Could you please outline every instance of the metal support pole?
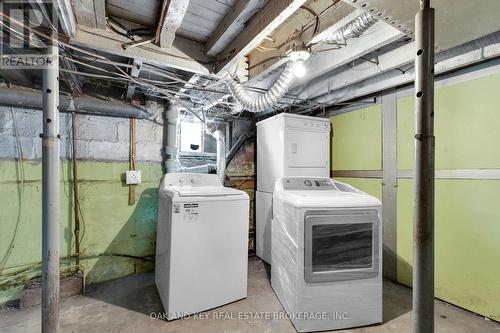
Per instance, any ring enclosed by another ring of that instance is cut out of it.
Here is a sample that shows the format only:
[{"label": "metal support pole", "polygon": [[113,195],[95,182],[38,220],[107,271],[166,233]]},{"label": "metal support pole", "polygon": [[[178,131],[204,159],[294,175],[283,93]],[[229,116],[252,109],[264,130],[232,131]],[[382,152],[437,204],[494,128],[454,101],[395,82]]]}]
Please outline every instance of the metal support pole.
[{"label": "metal support pole", "polygon": [[430,8],[430,0],[420,0],[420,9],[415,18],[415,33],[416,45],[415,68],[415,158],[414,174],[415,184],[414,190],[415,194],[414,209],[414,249],[413,272],[413,310],[414,318],[413,333],[427,333],[434,332],[434,196],[435,160],[434,115],[434,9]]},{"label": "metal support pole", "polygon": [[58,45],[51,43],[48,47],[48,54],[51,60],[43,71],[43,127],[42,150],[42,266],[42,333],[49,333],[58,332],[59,325],[59,295],[60,255],[59,251],[60,245],[60,156],[59,115],[59,66]]},{"label": "metal support pole", "polygon": [[75,112],[72,112],[72,160],[73,182],[73,207],[74,219],[75,227],[74,225],[75,248],[75,264],[79,272],[80,270],[80,223],[79,214],[80,206],[79,208],[78,177],[77,152],[76,141],[77,129],[76,127],[77,123],[76,118],[77,116]]}]

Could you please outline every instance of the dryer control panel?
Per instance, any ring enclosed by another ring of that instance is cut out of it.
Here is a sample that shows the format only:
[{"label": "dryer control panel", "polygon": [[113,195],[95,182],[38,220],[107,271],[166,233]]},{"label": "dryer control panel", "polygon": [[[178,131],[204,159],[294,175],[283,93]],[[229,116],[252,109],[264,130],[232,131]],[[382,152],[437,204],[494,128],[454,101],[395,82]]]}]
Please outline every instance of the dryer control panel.
[{"label": "dryer control panel", "polygon": [[291,178],[282,178],[283,186],[283,190],[337,190],[336,186],[333,184],[332,180],[328,178],[316,177],[295,177]]}]

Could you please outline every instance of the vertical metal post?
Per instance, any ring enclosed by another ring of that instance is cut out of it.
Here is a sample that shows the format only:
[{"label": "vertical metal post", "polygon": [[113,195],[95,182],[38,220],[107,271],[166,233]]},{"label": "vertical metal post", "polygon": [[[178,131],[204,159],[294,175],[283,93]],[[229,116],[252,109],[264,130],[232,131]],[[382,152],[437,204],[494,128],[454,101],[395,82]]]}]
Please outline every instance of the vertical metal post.
[{"label": "vertical metal post", "polygon": [[72,160],[73,182],[73,207],[74,219],[75,227],[74,225],[75,247],[75,264],[79,272],[80,269],[80,230],[79,207],[78,179],[77,151],[76,144],[77,127],[76,113],[72,111]]},{"label": "vertical metal post", "polygon": [[430,0],[420,0],[420,11],[416,14],[415,21],[416,54],[415,59],[415,153],[414,179],[415,181],[414,222],[413,296],[414,333],[424,333],[434,332],[434,193],[435,163],[434,112],[434,9],[430,8]]},{"label": "vertical metal post", "polygon": [[43,71],[43,127],[42,150],[42,333],[49,333],[58,332],[59,325],[59,292],[60,256],[59,252],[60,244],[60,155],[59,114],[59,59],[57,42],[50,42],[48,49],[51,61]]}]

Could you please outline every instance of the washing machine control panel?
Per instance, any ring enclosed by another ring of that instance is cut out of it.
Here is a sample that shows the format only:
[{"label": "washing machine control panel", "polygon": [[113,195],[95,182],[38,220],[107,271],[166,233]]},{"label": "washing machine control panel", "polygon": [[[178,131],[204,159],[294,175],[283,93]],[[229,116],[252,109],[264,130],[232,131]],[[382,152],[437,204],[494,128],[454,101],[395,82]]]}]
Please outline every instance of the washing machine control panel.
[{"label": "washing machine control panel", "polygon": [[313,177],[305,177],[303,178],[282,178],[283,185],[284,190],[337,190],[331,179],[327,178]]}]

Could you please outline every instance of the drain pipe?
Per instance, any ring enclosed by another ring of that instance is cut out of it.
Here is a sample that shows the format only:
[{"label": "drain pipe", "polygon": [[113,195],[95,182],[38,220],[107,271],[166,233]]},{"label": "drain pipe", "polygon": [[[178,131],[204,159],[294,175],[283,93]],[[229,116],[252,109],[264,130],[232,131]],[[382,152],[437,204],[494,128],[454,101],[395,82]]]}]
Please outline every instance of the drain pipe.
[{"label": "drain pipe", "polygon": [[59,64],[58,45],[50,42],[48,49],[51,60],[43,71],[43,125],[42,148],[42,320],[42,333],[48,333],[59,332],[59,291],[60,269],[60,195],[60,146],[59,123]]},{"label": "drain pipe", "polygon": [[216,139],[217,143],[217,163],[216,161],[217,167],[217,174],[222,184],[224,185],[225,174],[226,166],[226,140],[225,135],[221,130],[217,130],[212,134],[215,139]]},{"label": "drain pipe", "polygon": [[180,166],[177,172],[198,173],[216,173],[218,176],[222,184],[224,184],[225,173],[226,165],[226,159],[225,157],[226,153],[225,134],[220,130],[215,130],[211,135],[216,139],[217,145],[216,160],[216,164],[210,163],[202,165],[190,167],[186,167]]},{"label": "drain pipe", "polygon": [[179,172],[179,163],[177,155],[178,154],[177,137],[177,124],[179,113],[179,109],[177,105],[173,103],[170,103],[164,112],[164,142],[165,142],[163,150],[164,156],[164,169],[166,173],[170,173]]},{"label": "drain pipe", "polygon": [[183,167],[181,166],[177,172],[188,173],[210,173],[212,174],[217,172],[217,166],[214,164],[204,164],[204,165],[189,167]]},{"label": "drain pipe", "polygon": [[[145,109],[122,103],[104,101],[99,99],[87,97],[77,97],[71,98],[60,94],[60,112],[74,112],[79,113],[106,116],[144,119],[149,116]],[[0,104],[11,106],[29,107],[35,109],[43,109],[42,95],[37,91],[26,89],[17,89],[0,87]]]},{"label": "drain pipe", "polygon": [[413,310],[414,316],[413,333],[434,333],[434,216],[435,180],[435,148],[434,123],[434,9],[430,7],[430,0],[420,0],[420,9],[415,18],[415,42],[416,46],[415,67],[415,154],[414,177],[415,181],[414,190],[414,224],[413,229],[414,246],[413,269]]}]

